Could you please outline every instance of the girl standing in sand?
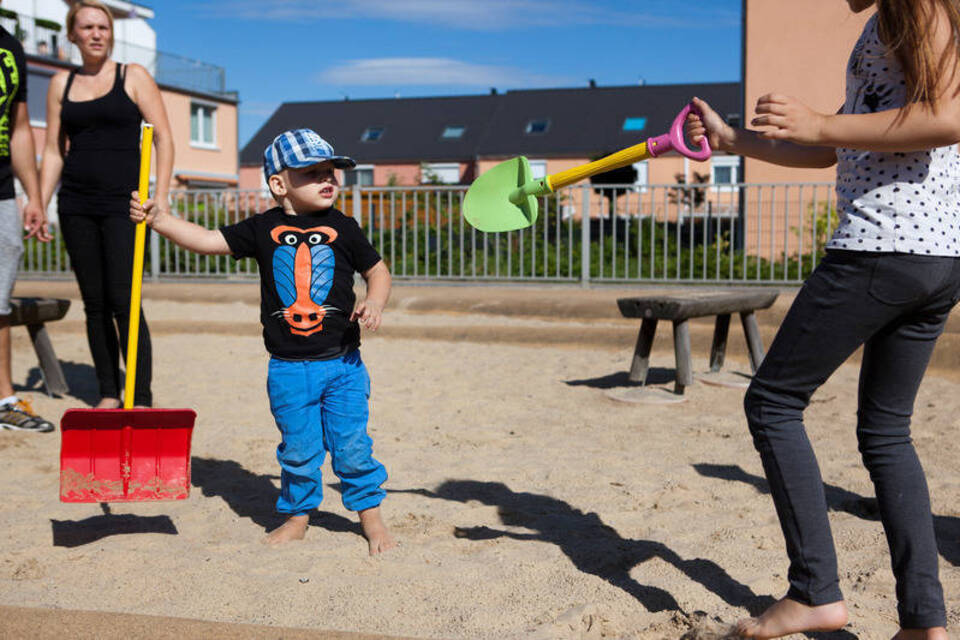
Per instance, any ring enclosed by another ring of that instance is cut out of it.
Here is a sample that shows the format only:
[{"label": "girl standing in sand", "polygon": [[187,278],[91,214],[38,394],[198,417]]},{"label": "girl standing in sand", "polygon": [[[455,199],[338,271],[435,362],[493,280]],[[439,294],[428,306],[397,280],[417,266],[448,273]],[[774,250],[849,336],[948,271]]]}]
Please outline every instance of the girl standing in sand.
[{"label": "girl standing in sand", "polygon": [[955,0],[846,0],[854,13],[877,5],[851,55],[847,72],[846,102],[836,115],[816,113],[795,98],[769,93],[758,100],[753,126],[766,128],[761,132],[732,129],[704,102],[696,100],[704,116],[690,115],[686,132],[696,144],[705,134],[714,148],[794,167],[825,167],[837,164],[837,204],[842,219],[827,247],[827,255],[798,294],[745,397],[746,416],[771,489],[790,561],[788,593],[759,617],[740,621],[736,630],[745,638],[773,638],[800,632],[838,630],[849,618],[839,586],[836,558],[818,464],[804,430],[802,414],[815,390],[860,346],[864,346],[859,385],[857,431],[860,452],[874,484],[895,574],[900,628],[894,640],[947,639],[944,599],[938,576],[938,555],[925,476],[910,438],[910,420],[917,391],[935,343],[960,292],[960,164],[955,145],[960,139],[960,75],[958,71],[960,8]]}]

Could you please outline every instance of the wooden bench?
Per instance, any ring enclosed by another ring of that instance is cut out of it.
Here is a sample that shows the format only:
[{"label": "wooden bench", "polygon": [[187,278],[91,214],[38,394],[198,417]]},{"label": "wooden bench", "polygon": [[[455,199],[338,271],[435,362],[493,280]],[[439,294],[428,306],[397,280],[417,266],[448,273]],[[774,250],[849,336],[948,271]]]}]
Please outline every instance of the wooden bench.
[{"label": "wooden bench", "polygon": [[716,316],[710,359],[710,370],[717,373],[723,365],[731,314],[739,312],[746,339],[752,371],[756,371],[763,358],[763,349],[754,312],[771,306],[778,296],[778,291],[748,290],[734,290],[620,298],[617,302],[622,315],[629,318],[643,318],[628,377],[631,382],[644,384],[649,366],[649,357],[659,319],[672,321],[676,364],[675,394],[682,395],[693,380],[688,319],[697,317]]},{"label": "wooden bench", "polygon": [[39,361],[41,373],[46,391],[48,395],[65,395],[69,390],[60,363],[56,355],[44,323],[63,319],[70,306],[70,300],[66,299],[22,297],[15,297],[11,299],[12,312],[10,318],[10,326],[26,326]]}]

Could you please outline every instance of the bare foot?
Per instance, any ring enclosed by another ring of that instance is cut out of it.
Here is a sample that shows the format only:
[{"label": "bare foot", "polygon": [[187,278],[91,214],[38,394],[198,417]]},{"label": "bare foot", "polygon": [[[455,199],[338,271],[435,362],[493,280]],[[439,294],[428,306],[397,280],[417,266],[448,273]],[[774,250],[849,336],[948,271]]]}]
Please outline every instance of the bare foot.
[{"label": "bare foot", "polygon": [[948,640],[948,636],[945,627],[934,627],[923,629],[902,629],[894,636],[893,640]]},{"label": "bare foot", "polygon": [[397,546],[397,542],[393,538],[388,531],[382,519],[379,505],[359,512],[360,521],[364,536],[368,540],[369,550],[369,554],[373,556],[393,548]]},{"label": "bare foot", "polygon": [[272,531],[261,542],[270,545],[276,545],[298,540],[304,539],[308,524],[309,515],[295,515],[288,518],[283,524]]},{"label": "bare foot", "polygon": [[95,407],[97,409],[116,409],[121,407],[121,401],[117,398],[103,397]]},{"label": "bare foot", "polygon": [[745,619],[738,622],[736,628],[740,637],[764,640],[807,631],[834,631],[846,626],[848,619],[848,613],[844,602],[840,601],[818,606],[810,606],[788,598],[783,598],[769,608],[758,618]]}]

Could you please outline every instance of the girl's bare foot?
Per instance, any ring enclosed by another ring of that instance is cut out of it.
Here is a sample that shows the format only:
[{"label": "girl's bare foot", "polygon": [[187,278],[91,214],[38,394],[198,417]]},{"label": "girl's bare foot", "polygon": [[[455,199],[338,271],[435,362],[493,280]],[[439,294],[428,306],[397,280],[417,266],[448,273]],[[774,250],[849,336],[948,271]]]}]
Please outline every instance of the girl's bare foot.
[{"label": "girl's bare foot", "polygon": [[844,602],[840,601],[818,606],[810,606],[788,598],[783,598],[765,611],[760,617],[745,619],[738,622],[736,628],[739,636],[764,640],[807,631],[834,631],[846,626],[848,619],[848,613]]},{"label": "girl's bare foot", "polygon": [[95,407],[97,409],[116,409],[121,407],[121,401],[117,398],[103,397]]},{"label": "girl's bare foot", "polygon": [[369,550],[369,554],[373,556],[393,548],[398,545],[388,531],[381,517],[380,507],[376,506],[359,512],[360,521],[364,536],[368,540]]},{"label": "girl's bare foot", "polygon": [[948,636],[945,627],[934,627],[923,629],[902,629],[894,636],[893,640],[948,640]]},{"label": "girl's bare foot", "polygon": [[283,524],[272,531],[261,541],[265,544],[275,545],[297,540],[301,540],[305,537],[305,533],[307,529],[309,517],[308,515],[296,515],[288,518]]}]

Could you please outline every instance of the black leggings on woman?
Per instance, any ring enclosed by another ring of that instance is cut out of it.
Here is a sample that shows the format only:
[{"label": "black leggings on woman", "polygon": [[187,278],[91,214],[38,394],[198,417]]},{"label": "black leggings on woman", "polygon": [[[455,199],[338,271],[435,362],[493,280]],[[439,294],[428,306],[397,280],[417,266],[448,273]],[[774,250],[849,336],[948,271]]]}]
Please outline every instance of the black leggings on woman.
[{"label": "black leggings on woman", "polygon": [[875,487],[881,519],[889,543],[901,628],[926,628],[946,625],[943,591],[938,577],[938,553],[926,481],[909,433],[914,401],[936,341],[960,295],[960,258],[842,251],[831,251],[803,285],[745,396],[746,417],[767,476],[790,558],[788,597],[813,606],[841,600],[835,551],[828,521],[824,487],[817,462],[801,418],[815,390],[860,346],[864,347],[861,365],[856,433],[862,458]]},{"label": "black leggings on woman", "polygon": [[[79,286],[84,305],[88,341],[98,378],[100,395],[106,398],[121,398],[120,353],[126,355],[135,235],[135,225],[126,217],[114,215],[61,215],[59,225]],[[139,329],[134,405],[152,406],[151,380],[152,362],[149,330],[141,310]]]}]

